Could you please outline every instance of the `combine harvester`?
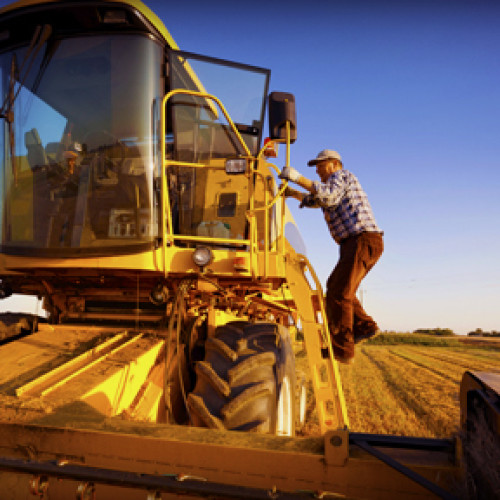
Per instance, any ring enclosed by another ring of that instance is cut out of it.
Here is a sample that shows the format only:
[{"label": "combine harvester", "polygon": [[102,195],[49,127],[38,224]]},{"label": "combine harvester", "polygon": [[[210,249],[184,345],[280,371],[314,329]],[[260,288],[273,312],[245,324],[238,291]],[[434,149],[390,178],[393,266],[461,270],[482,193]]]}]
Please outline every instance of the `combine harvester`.
[{"label": "combine harvester", "polygon": [[[0,342],[0,490],[2,499],[51,498],[156,499],[179,495],[219,498],[323,498],[342,496],[369,498],[452,498],[468,484],[486,497],[495,490],[488,476],[474,471],[468,450],[476,450],[474,417],[482,417],[494,441],[500,435],[499,378],[492,375],[465,374],[461,388],[461,439],[439,440],[350,433],[337,365],[333,356],[326,324],[321,286],[304,253],[299,234],[277,182],[278,169],[267,161],[278,142],[286,145],[286,165],[297,133],[293,95],[268,91],[269,70],[181,52],[157,16],[138,0],[88,1],[21,0],[0,10],[1,168],[1,203],[0,296],[17,294],[42,298],[48,321],[24,317],[23,328]],[[297,390],[293,345],[298,323],[303,331],[322,437],[294,438],[304,405],[303,391]],[[261,147],[267,102],[270,141]]]}]

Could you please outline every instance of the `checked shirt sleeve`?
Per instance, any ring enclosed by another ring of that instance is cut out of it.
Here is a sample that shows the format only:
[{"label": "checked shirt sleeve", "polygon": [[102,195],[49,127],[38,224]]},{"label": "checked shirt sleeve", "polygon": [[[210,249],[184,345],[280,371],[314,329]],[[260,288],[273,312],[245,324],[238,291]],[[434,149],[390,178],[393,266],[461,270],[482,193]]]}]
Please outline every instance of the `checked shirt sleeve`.
[{"label": "checked shirt sleeve", "polygon": [[358,180],[353,174],[343,169],[333,173],[325,183],[312,182],[316,191],[315,196],[323,211],[330,232],[335,241],[339,243],[346,238],[365,232],[380,232],[367,197]]},{"label": "checked shirt sleeve", "polygon": [[313,186],[315,190],[315,199],[317,200],[321,207],[325,208],[337,206],[341,201],[346,193],[347,187],[346,183],[343,177],[335,175],[332,175],[325,184],[318,181],[313,181]]}]

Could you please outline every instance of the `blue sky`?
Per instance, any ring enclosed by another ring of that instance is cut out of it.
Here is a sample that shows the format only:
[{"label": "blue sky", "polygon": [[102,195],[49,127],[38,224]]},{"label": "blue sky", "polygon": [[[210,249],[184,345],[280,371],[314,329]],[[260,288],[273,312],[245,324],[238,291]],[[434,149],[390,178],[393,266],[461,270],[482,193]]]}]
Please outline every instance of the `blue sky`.
[{"label": "blue sky", "polygon": [[[182,49],[271,69],[271,90],[293,92],[297,102],[298,139],[292,148],[291,163],[303,174],[314,178],[315,172],[305,164],[323,148],[337,149],[343,157],[345,166],[357,175],[368,194],[378,222],[385,233],[385,254],[362,284],[364,305],[384,330],[412,331],[418,328],[451,328],[459,334],[478,328],[500,330],[500,233],[498,226],[500,211],[500,53],[500,3],[479,1],[307,1],[202,2],[191,0],[173,2],[145,1],[158,14]],[[294,201],[289,202],[308,247],[308,257],[324,284],[339,254],[319,211],[300,209]]]},{"label": "blue sky", "polygon": [[[357,175],[368,194],[378,222],[385,233],[385,254],[362,284],[364,304],[383,330],[413,331],[418,328],[451,328],[459,334],[478,328],[500,330],[500,230],[500,125],[500,2],[475,0],[365,1],[354,0],[338,1],[254,0],[250,2],[184,0],[180,2],[144,0],[157,13],[182,49],[271,69],[271,89],[294,93],[297,107],[298,139],[292,147],[291,164],[303,174],[313,178],[316,172],[305,164],[323,148],[337,149],[343,157],[345,167]],[[329,234],[320,211],[299,210],[296,201],[289,202],[308,248],[307,254],[323,284],[337,261],[338,249]]]}]

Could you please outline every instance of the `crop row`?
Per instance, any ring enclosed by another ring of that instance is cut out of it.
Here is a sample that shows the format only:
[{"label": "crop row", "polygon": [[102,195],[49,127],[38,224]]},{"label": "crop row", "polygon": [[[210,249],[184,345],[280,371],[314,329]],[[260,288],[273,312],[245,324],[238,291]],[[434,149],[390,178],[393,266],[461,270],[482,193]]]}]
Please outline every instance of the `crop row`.
[{"label": "crop row", "polygon": [[[493,371],[500,372],[500,353],[478,349],[417,346],[413,345],[374,345],[366,344],[357,349],[354,361],[349,365],[339,365],[351,431],[360,432],[429,437],[450,437],[458,430],[459,414],[459,386],[464,370]],[[319,434],[312,385],[308,379],[308,402],[307,423],[303,435]],[[309,378],[306,358],[304,353],[298,364],[302,364],[306,378]]]},{"label": "crop row", "polygon": [[[368,357],[379,367],[382,376],[387,383],[390,390],[398,399],[400,405],[415,413],[419,421],[425,428],[428,434],[437,437],[444,437],[452,435],[456,430],[459,415],[458,408],[458,387],[455,382],[412,362],[407,361],[385,349],[377,349],[373,346],[364,348]],[[405,435],[421,435],[416,428],[409,423],[405,427]]]},{"label": "crop row", "polygon": [[430,358],[441,361],[454,364],[456,366],[461,368],[462,372],[466,370],[491,371],[496,372],[500,372],[500,353],[493,351],[485,351],[477,349],[455,350],[457,349],[421,349],[417,348],[414,350],[421,352]]},{"label": "crop row", "polygon": [[410,406],[401,403],[402,394],[392,390],[392,385],[377,362],[368,355],[369,349],[363,349],[358,351],[352,365],[340,367],[351,430],[356,432],[379,433],[383,434],[432,436],[417,414]]},{"label": "crop row", "polygon": [[422,368],[422,377],[426,370],[452,382],[458,387],[462,376],[466,368],[456,363],[441,358],[438,353],[434,354],[434,352],[430,353],[419,348],[413,348],[405,346],[396,346],[387,350],[392,354],[399,357],[403,360]]}]

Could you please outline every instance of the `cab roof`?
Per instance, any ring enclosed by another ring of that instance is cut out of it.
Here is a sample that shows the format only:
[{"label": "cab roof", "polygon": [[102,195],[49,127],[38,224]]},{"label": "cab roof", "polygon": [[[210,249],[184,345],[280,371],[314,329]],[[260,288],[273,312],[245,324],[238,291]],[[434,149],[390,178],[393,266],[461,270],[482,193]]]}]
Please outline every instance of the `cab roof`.
[{"label": "cab roof", "polygon": [[138,19],[142,21],[144,26],[150,31],[154,31],[161,36],[170,48],[178,51],[179,47],[161,20],[152,10],[139,0],[122,0],[90,1],[83,2],[81,1],[55,0],[19,0],[8,5],[0,9],[0,21],[3,16],[16,15],[17,11],[21,11],[25,9],[40,8],[45,5],[51,8],[57,8],[57,4],[66,9],[73,5],[75,8],[94,5],[101,8],[114,8],[121,5],[130,11],[134,11]]}]

